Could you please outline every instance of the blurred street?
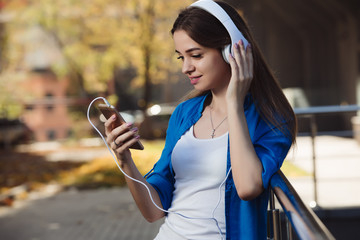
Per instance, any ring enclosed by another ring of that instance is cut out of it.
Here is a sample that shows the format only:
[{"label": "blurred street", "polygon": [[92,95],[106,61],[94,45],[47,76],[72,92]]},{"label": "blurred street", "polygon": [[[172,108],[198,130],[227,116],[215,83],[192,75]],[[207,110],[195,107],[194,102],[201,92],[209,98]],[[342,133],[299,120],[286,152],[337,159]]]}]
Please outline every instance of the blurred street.
[{"label": "blurred street", "polygon": [[[162,221],[150,224],[143,219],[137,209],[127,188],[116,188],[79,191],[75,189],[71,189],[61,192],[57,185],[50,185],[42,192],[33,193],[27,200],[15,202],[13,207],[0,207],[0,227],[1,239],[8,240],[22,240],[27,239],[31,240],[84,239],[90,240],[101,239],[151,239],[155,236]],[[354,225],[360,221],[360,171],[360,147],[353,139],[325,136],[320,136],[315,139],[318,193],[317,200],[318,206],[328,214],[335,209],[352,208],[351,216],[345,216],[337,212],[339,220],[351,219],[351,223],[340,225],[332,220],[329,228],[337,239],[349,239],[348,236],[341,238],[343,234],[339,227],[344,226],[343,230],[352,234],[350,239],[359,239],[360,232]],[[312,172],[312,160],[311,139],[307,137],[298,137],[296,148],[289,153],[288,160],[310,173]],[[305,203],[309,206],[310,202],[314,200],[313,187],[313,179],[310,175],[303,177],[293,177],[289,179]],[[323,217],[325,213],[317,212]],[[333,218],[337,217],[332,212]],[[335,224],[338,228],[333,228]]]}]

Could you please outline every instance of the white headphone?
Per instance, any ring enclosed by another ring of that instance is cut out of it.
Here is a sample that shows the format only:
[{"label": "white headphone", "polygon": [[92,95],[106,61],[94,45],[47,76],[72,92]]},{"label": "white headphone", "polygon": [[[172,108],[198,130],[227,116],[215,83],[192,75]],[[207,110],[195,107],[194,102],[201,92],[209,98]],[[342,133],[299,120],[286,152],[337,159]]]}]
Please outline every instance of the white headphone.
[{"label": "white headphone", "polygon": [[197,7],[202,9],[208,12],[218,19],[226,29],[230,36],[231,40],[231,44],[225,46],[222,52],[223,57],[226,62],[229,63],[229,54],[232,54],[232,46],[236,43],[241,39],[243,42],[245,50],[247,48],[248,42],[243,35],[239,30],[231,19],[230,17],[222,7],[215,2],[211,0],[200,0],[190,5],[190,7]]}]

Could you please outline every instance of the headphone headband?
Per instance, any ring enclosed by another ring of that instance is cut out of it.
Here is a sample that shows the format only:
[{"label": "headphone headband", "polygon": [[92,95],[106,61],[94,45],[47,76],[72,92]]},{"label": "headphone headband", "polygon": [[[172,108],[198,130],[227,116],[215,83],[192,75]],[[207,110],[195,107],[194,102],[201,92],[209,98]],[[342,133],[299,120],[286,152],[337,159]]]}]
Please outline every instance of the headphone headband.
[{"label": "headphone headband", "polygon": [[228,54],[232,53],[232,46],[236,43],[241,39],[243,42],[245,50],[247,48],[248,42],[240,31],[236,26],[230,17],[222,7],[215,2],[211,0],[200,0],[190,5],[190,7],[197,7],[202,9],[208,12],[218,19],[226,29],[230,36],[232,44],[230,46],[226,46],[227,50],[223,53],[225,59],[228,63]]}]

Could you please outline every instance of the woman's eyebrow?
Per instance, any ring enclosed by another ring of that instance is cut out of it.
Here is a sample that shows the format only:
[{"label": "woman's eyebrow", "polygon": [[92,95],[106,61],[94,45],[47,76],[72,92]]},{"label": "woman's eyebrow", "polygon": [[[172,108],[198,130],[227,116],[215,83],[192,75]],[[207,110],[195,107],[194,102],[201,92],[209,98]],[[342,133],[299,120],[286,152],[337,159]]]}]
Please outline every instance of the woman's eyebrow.
[{"label": "woman's eyebrow", "polygon": [[[197,50],[201,50],[201,48],[195,47],[193,48],[191,48],[185,51],[187,53]],[[177,50],[174,51],[179,54],[181,53]]]}]

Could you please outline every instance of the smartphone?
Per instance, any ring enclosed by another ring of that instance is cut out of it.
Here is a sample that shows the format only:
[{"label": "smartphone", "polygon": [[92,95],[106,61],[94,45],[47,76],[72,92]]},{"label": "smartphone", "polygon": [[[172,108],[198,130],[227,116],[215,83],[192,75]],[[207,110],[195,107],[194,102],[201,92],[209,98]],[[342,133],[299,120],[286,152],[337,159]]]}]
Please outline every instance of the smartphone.
[{"label": "smartphone", "polygon": [[[98,104],[97,107],[99,109],[106,119],[109,119],[112,115],[116,114],[117,118],[116,119],[115,124],[113,127],[115,128],[121,125],[126,122],[119,112],[113,107],[115,106],[109,106],[105,104]],[[133,149],[142,150],[145,148],[139,140],[136,142],[131,146],[129,148]]]}]

